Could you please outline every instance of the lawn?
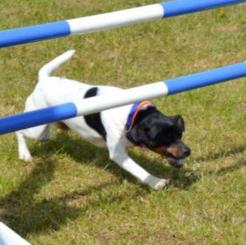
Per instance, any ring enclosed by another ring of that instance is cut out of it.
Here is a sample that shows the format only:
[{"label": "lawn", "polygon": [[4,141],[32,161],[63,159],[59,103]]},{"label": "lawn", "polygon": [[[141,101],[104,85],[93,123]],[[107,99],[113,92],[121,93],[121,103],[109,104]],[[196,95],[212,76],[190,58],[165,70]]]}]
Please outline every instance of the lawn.
[{"label": "lawn", "polygon": [[[34,158],[33,162],[27,164],[17,159],[15,134],[2,135],[0,139],[0,219],[33,244],[47,245],[60,244],[218,244],[246,244],[246,78],[223,84],[154,100],[158,108],[167,115],[182,114],[186,122],[185,140],[192,149],[192,155],[186,162],[185,168],[178,170],[172,168],[162,159],[153,153],[135,148],[130,151],[131,156],[139,163],[155,175],[169,178],[173,181],[167,190],[153,191],[142,185],[110,161],[106,150],[97,148],[81,140],[72,133],[63,133],[54,128],[52,139],[45,144],[29,140],[29,144]],[[126,88],[239,62],[246,60],[246,4],[164,20],[141,24],[82,36],[76,36],[3,49],[0,50],[0,115],[4,116],[22,111],[26,96],[31,92],[36,83],[37,72],[41,66],[59,54],[71,48],[77,49],[75,57],[56,72],[55,74],[95,84],[107,84]],[[16,27],[95,14],[154,3],[149,0],[126,1],[72,0],[68,1],[42,0],[20,0],[16,1],[0,0],[1,13],[0,29]]]}]

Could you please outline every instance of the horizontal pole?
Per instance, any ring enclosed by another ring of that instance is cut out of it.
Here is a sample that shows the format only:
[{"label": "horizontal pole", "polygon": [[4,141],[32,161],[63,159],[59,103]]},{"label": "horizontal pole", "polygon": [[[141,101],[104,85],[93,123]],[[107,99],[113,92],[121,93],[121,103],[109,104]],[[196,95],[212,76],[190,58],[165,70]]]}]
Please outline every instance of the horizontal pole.
[{"label": "horizontal pole", "polygon": [[215,84],[239,78],[246,76],[246,62],[239,63],[211,70],[180,77],[150,84],[133,88],[127,89],[117,93],[112,96],[106,96],[104,95],[64,104],[29,112],[21,113],[16,115],[0,118],[0,134],[3,134],[23,129],[37,126],[76,117],[90,114],[109,109],[137,102],[142,100],[156,98],[154,97],[169,95],[178,93]]},{"label": "horizontal pole", "polygon": [[5,223],[0,222],[0,244],[3,245],[32,245],[27,241],[25,240],[21,237],[14,231],[4,224]]},{"label": "horizontal pole", "polygon": [[135,8],[108,13],[85,17],[42,24],[13,29],[4,30],[0,31],[0,48],[45,40],[67,36],[75,34],[82,34],[100,31],[104,30],[133,24],[148,21],[176,16],[226,6],[246,2],[246,0],[175,0],[177,1],[172,1],[149,5]]}]

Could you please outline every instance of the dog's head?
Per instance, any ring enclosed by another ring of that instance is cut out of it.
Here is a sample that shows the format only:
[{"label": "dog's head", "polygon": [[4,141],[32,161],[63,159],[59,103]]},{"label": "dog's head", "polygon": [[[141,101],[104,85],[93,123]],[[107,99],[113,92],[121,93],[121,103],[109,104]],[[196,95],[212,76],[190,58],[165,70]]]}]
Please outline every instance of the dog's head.
[{"label": "dog's head", "polygon": [[138,117],[131,130],[131,136],[135,142],[143,145],[151,150],[160,154],[165,157],[172,166],[179,168],[183,166],[183,159],[190,155],[191,150],[188,146],[183,143],[181,139],[183,133],[185,129],[185,124],[182,116],[174,116],[170,117],[166,116],[161,113],[154,107],[150,107],[140,112]]}]

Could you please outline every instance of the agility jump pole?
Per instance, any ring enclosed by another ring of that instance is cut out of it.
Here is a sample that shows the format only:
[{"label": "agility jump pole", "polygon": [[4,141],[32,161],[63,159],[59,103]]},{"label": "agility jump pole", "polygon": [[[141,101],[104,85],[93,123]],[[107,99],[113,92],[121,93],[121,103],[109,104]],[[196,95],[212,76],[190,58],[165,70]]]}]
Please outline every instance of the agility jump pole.
[{"label": "agility jump pole", "polygon": [[3,245],[31,245],[31,244],[18,235],[18,234],[4,224],[5,223],[0,222],[0,244]]},{"label": "agility jump pole", "polygon": [[3,134],[27,128],[35,127],[39,125],[46,124],[71,118],[96,113],[105,110],[137,102],[142,100],[156,98],[154,97],[169,95],[179,93],[190,90],[227,81],[239,78],[246,76],[246,62],[235,64],[203,72],[193,74],[155,83],[150,84],[124,90],[122,92],[118,92],[113,95],[108,96],[104,95],[54,106],[34,111],[19,114],[2,118],[0,118],[0,134]]},{"label": "agility jump pole", "polygon": [[0,48],[5,47],[34,42],[77,34],[82,34],[95,32],[133,24],[148,21],[177,16],[200,11],[246,2],[246,0],[177,0],[175,1],[171,1],[124,10],[101,14],[92,16],[84,17],[68,20],[59,21],[13,29],[9,29],[0,31]]}]

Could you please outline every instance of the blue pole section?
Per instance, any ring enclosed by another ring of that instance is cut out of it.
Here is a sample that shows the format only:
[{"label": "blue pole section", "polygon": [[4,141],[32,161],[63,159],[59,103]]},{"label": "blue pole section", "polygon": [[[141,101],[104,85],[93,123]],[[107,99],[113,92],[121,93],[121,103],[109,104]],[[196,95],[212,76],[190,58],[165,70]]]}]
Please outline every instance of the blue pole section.
[{"label": "blue pole section", "polygon": [[17,114],[12,116],[5,117],[0,119],[0,134],[7,133],[19,130],[36,126],[66,119],[74,117],[76,117],[77,113],[77,109],[75,105],[72,103],[67,103],[60,105],[51,107],[38,110],[24,113]]},{"label": "blue pole section", "polygon": [[164,82],[166,85],[168,89],[168,93],[169,95],[183,92],[190,90],[207,86],[227,81],[235,79],[246,76],[246,63],[242,61],[242,63],[235,64],[215,69],[185,76],[182,76],[178,78],[167,80]]},{"label": "blue pole section", "polygon": [[175,1],[163,2],[162,5],[164,9],[164,18],[168,17],[172,17],[200,11],[221,7],[240,3],[245,2],[245,0],[194,0],[177,0]]},{"label": "blue pole section", "polygon": [[61,37],[68,36],[70,33],[70,28],[67,22],[65,21],[61,21],[57,22],[49,23],[19,28],[6,30],[0,32],[0,48],[5,47],[17,45],[26,43],[35,42],[47,39],[51,39]]},{"label": "blue pole section", "polygon": [[170,1],[157,4],[148,5],[140,7],[108,13],[85,17],[68,20],[66,20],[19,28],[0,31],[0,48],[27,43],[67,36],[71,34],[82,34],[94,32],[138,23],[146,21],[151,21],[159,19],[181,15],[214,8],[246,2],[246,0],[177,0],[175,1]]},{"label": "blue pole section", "polygon": [[179,93],[190,90],[227,81],[230,80],[240,78],[246,76],[246,62],[235,64],[211,70],[177,78],[138,87],[128,89],[123,92],[110,97],[106,96],[99,96],[72,103],[68,103],[39,110],[24,113],[2,118],[0,118],[0,134],[2,134],[53,122],[63,120],[74,117],[86,115],[128,104],[135,103],[135,102],[160,96]]}]

